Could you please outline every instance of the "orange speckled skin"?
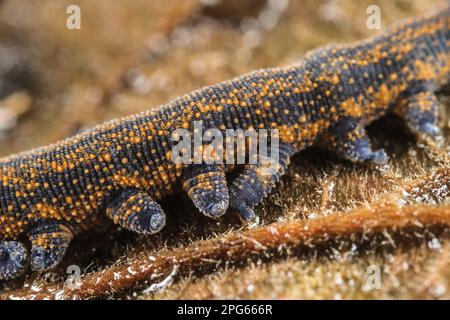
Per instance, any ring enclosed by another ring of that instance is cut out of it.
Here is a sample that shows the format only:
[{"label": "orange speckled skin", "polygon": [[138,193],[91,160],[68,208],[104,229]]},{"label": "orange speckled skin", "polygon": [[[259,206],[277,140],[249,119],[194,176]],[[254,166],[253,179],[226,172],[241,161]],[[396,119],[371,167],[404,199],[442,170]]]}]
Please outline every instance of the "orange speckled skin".
[{"label": "orange speckled skin", "polygon": [[[310,52],[300,63],[288,67],[260,70],[190,93],[163,106],[157,111],[150,111],[105,123],[86,132],[49,146],[5,158],[0,161],[0,279],[14,278],[23,271],[27,258],[25,249],[15,241],[19,235],[26,233],[32,241],[31,265],[34,270],[44,270],[54,266],[61,260],[68,245],[74,234],[95,224],[100,214],[105,212],[116,222],[129,229],[143,233],[158,232],[164,225],[166,216],[156,201],[177,190],[184,189],[203,213],[215,217],[221,215],[230,206],[237,210],[245,220],[254,216],[252,208],[264,198],[288,164],[291,155],[319,141],[328,145],[343,157],[355,162],[384,163],[387,159],[383,150],[372,151],[364,126],[389,112],[394,112],[403,117],[412,131],[434,137],[439,135],[437,121],[437,102],[434,92],[447,83],[449,74],[449,8],[436,15],[403,21],[377,37],[345,46],[331,46]],[[279,172],[270,177],[259,175],[259,165],[247,165],[228,188],[225,177],[230,166],[205,165],[187,166],[171,162],[172,132],[178,128],[193,129],[193,121],[203,121],[203,128],[234,129],[278,129],[280,134],[281,155]]]}]

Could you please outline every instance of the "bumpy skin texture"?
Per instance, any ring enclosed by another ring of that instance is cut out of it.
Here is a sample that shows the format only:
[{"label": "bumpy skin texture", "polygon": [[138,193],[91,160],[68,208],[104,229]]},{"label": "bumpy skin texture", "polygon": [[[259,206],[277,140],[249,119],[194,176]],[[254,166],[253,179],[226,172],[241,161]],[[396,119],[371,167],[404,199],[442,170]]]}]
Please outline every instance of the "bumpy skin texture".
[{"label": "bumpy skin texture", "polygon": [[[437,102],[435,91],[447,83],[449,74],[449,8],[436,15],[403,21],[381,35],[368,40],[345,46],[332,46],[313,51],[299,63],[288,67],[255,71],[232,80],[198,90],[164,105],[160,109],[109,122],[56,144],[9,157],[0,160],[0,279],[15,278],[24,271],[29,262],[33,270],[45,270],[59,264],[74,235],[97,224],[100,215],[105,213],[115,222],[128,229],[145,234],[157,232],[164,226],[166,215],[156,201],[178,190],[186,191],[200,211],[211,218],[221,216],[230,207],[238,211],[244,220],[256,219],[253,209],[270,191],[286,168],[293,154],[316,143],[324,144],[344,158],[354,162],[382,164],[388,160],[384,150],[373,151],[364,127],[387,113],[398,113],[414,133],[436,138],[440,133],[437,123]],[[280,161],[272,175],[263,175],[264,161],[245,165],[228,185],[226,175],[234,166],[201,164],[193,165],[176,164],[170,159],[174,143],[171,139],[174,130],[182,128],[193,131],[194,121],[201,121],[204,129],[216,128],[223,132],[227,129],[278,129],[280,138]],[[24,234],[31,240],[31,257],[27,259],[27,250],[17,239]]]}]

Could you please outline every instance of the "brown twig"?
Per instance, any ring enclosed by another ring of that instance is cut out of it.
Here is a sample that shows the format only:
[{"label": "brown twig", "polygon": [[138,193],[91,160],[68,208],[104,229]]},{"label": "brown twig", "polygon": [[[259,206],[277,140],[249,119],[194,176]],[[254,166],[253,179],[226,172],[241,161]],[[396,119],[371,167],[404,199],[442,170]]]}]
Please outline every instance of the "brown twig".
[{"label": "brown twig", "polygon": [[139,287],[156,275],[166,274],[175,269],[184,274],[197,270],[216,268],[219,263],[232,264],[246,259],[258,257],[276,251],[281,247],[289,248],[308,247],[315,243],[334,238],[349,236],[355,234],[373,235],[386,232],[411,229],[415,230],[437,226],[450,227],[450,206],[434,207],[419,206],[413,207],[380,206],[375,208],[365,208],[343,215],[333,215],[322,218],[311,220],[294,221],[281,224],[275,224],[241,233],[234,233],[224,237],[194,243],[184,248],[180,248],[157,256],[153,261],[146,258],[132,260],[123,265],[114,266],[106,270],[92,273],[83,277],[79,288],[71,291],[62,289],[56,285],[50,285],[41,292],[18,291],[1,295],[1,299],[38,299],[77,298],[81,299],[102,297]]}]

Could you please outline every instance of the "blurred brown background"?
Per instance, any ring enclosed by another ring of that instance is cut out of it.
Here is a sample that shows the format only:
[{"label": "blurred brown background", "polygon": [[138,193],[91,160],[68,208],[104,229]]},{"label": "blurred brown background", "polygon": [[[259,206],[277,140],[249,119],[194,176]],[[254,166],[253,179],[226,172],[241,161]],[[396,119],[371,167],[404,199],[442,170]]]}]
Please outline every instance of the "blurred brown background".
[{"label": "blurred brown background", "polygon": [[[0,95],[0,156],[53,142],[104,120],[133,113],[160,105],[177,96],[197,88],[223,80],[257,68],[287,64],[300,58],[307,50],[333,42],[343,42],[373,35],[378,30],[367,30],[366,23],[368,2],[364,1],[234,0],[215,0],[113,1],[109,0],[87,1],[45,0],[40,1],[13,0],[2,1],[0,9]],[[409,0],[397,1],[377,1],[382,10],[382,27],[408,15],[416,15],[437,7],[446,1]],[[66,29],[66,7],[75,3],[81,8],[81,30]]]}]

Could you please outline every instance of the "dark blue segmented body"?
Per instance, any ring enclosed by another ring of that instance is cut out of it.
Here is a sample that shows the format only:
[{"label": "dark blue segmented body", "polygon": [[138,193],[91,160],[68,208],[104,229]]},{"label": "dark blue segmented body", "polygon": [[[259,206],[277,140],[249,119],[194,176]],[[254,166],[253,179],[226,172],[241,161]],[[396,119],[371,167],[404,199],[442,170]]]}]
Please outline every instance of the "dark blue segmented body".
[{"label": "dark blue segmented body", "polygon": [[[157,201],[178,190],[186,191],[200,211],[211,217],[221,216],[231,206],[246,220],[254,218],[253,208],[268,194],[287,166],[292,155],[318,142],[329,147],[339,155],[354,162],[383,164],[388,160],[384,150],[372,150],[365,126],[387,113],[398,113],[414,133],[436,138],[441,134],[437,126],[438,102],[434,92],[448,83],[449,76],[449,8],[438,14],[417,19],[408,19],[390,28],[383,34],[367,40],[344,46],[332,46],[312,51],[300,62],[288,67],[259,70],[194,92],[174,100],[156,111],[151,111],[106,123],[56,144],[5,158],[0,161],[0,279],[15,278],[23,272],[28,260],[27,249],[16,239],[25,233],[31,241],[31,268],[38,271],[50,269],[60,262],[74,235],[96,224],[104,212],[117,223],[126,228],[144,234],[158,232],[165,224],[166,216]],[[279,163],[272,175],[261,174],[264,163],[258,159],[255,163],[243,165],[234,180],[227,186],[226,174],[234,165],[198,164],[187,165],[173,162],[171,157],[174,145],[171,134],[178,129],[193,130],[195,121],[201,121],[204,129],[216,128],[223,133],[228,129],[276,129],[280,133]]]}]

